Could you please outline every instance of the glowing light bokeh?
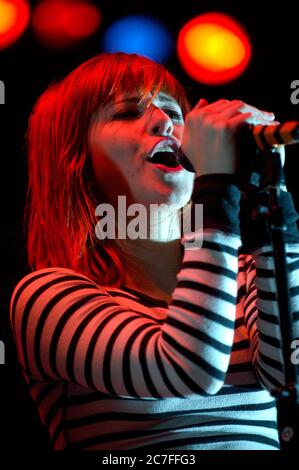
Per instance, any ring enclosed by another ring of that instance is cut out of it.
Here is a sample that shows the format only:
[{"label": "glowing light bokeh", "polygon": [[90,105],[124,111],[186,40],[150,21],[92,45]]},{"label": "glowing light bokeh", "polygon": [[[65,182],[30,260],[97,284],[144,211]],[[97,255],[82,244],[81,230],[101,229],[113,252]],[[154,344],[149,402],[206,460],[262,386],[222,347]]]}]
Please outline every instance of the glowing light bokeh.
[{"label": "glowing light bokeh", "polygon": [[24,32],[28,24],[30,16],[30,8],[28,2],[24,0],[0,0],[0,50],[8,47],[17,41]]},{"label": "glowing light bokeh", "polygon": [[147,16],[139,15],[132,15],[120,19],[113,23],[107,30],[104,35],[102,45],[104,51],[111,52],[121,51],[128,53],[136,53],[158,61],[162,62],[168,59],[174,47],[174,42],[171,35],[164,25],[155,19]]},{"label": "glowing light bokeh", "polygon": [[198,16],[189,21],[182,29],[179,34],[177,46],[178,57],[184,70],[195,80],[205,84],[218,85],[232,80],[241,75],[248,65],[251,55],[251,46],[250,41],[245,31],[237,21],[227,15],[220,13],[208,13]]},{"label": "glowing light bokeh", "polygon": [[93,35],[99,27],[101,20],[101,14],[98,8],[93,4],[80,0],[42,0],[35,8],[32,15],[32,26],[36,35],[41,42],[48,47],[58,49],[62,49],[70,47],[87,38]]}]

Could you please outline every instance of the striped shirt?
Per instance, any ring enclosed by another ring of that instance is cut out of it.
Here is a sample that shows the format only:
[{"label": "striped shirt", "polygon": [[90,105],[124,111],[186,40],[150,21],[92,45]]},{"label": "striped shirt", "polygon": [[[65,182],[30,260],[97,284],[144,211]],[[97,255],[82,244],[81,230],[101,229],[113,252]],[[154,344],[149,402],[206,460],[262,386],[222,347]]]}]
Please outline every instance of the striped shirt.
[{"label": "striped shirt", "polygon": [[[187,449],[261,449],[266,450],[279,448],[276,420],[276,404],[269,392],[282,383],[282,359],[273,273],[273,258],[269,247],[263,247],[252,255],[238,254],[239,237],[207,229],[201,250],[186,250],[170,304],[126,288],[102,288],[83,275],[65,268],[48,268],[33,272],[21,280],[14,291],[11,304],[11,318],[20,361],[42,421],[49,430],[55,449]],[[298,293],[299,245],[288,246],[292,300],[292,308],[298,321]]]}]

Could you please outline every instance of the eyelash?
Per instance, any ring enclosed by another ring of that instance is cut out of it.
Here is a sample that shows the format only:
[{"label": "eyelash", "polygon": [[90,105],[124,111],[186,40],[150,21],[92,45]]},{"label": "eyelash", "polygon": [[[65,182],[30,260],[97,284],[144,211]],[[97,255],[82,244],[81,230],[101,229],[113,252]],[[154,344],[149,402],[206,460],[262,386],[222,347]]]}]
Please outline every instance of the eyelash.
[{"label": "eyelash", "polygon": [[[133,119],[139,117],[142,113],[143,112],[137,109],[130,109],[132,110],[127,110],[121,111],[113,115],[113,119]],[[166,108],[161,109],[173,120],[179,121],[183,121],[183,116],[178,112],[172,109]]]},{"label": "eyelash", "polygon": [[176,111],[172,109],[166,109],[168,108],[162,110],[172,118],[172,119],[181,121],[185,120],[183,118],[183,115]]}]

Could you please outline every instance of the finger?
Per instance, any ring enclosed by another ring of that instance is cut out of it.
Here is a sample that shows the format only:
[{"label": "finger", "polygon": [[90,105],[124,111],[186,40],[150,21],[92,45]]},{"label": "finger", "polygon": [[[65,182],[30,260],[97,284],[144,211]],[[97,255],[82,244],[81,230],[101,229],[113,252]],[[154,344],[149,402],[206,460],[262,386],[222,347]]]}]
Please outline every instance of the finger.
[{"label": "finger", "polygon": [[261,115],[256,115],[252,114],[252,116],[248,122],[249,124],[256,125],[269,125],[267,126],[276,125],[280,123],[277,121],[272,121],[272,120]]},{"label": "finger", "polygon": [[231,101],[223,99],[216,102],[208,106],[206,106],[204,111],[207,112],[211,111],[215,113],[219,114],[228,109],[235,108],[239,107],[240,111],[244,105],[244,103],[240,100],[235,100]]},{"label": "finger", "polygon": [[[218,106],[224,105],[228,103],[229,103],[229,101],[225,99],[222,99],[215,102],[208,104],[208,102],[207,100],[203,100],[205,101],[205,109],[211,111],[211,110],[215,110]],[[199,106],[201,101],[200,99],[199,102],[195,107],[194,109],[198,109],[203,106]]]},{"label": "finger", "polygon": [[200,109],[208,105],[208,101],[206,99],[202,98],[198,101],[198,102],[193,109]]},{"label": "finger", "polygon": [[262,111],[263,114],[267,116],[268,116],[269,119],[274,121],[275,119],[275,114],[272,112]]},{"label": "finger", "polygon": [[274,121],[275,117],[275,114],[272,112],[264,111],[257,108],[253,106],[243,103],[242,107],[240,108],[240,112],[244,113],[245,112],[250,112],[254,115],[264,117],[262,118],[268,119],[272,121]]},{"label": "finger", "polygon": [[274,120],[275,120],[275,114],[272,112],[271,112],[264,110],[259,110],[259,109],[257,110],[263,114],[263,115],[268,117],[269,119]]},{"label": "finger", "polygon": [[251,113],[250,119],[247,119],[247,123],[253,125],[274,125],[278,122],[273,120],[272,114],[267,112],[263,112],[251,106],[247,105],[238,108],[238,104],[236,101],[236,108],[232,107],[220,115],[223,118],[229,118],[233,117],[233,110],[235,110],[235,115],[240,114]]},{"label": "finger", "polygon": [[[209,111],[213,112],[218,114],[232,106],[232,102],[227,100],[220,100],[220,101],[216,103],[212,103],[215,105],[212,107],[213,106],[209,107],[207,106],[205,110],[208,112]],[[241,107],[241,103],[240,101],[240,105]]]},{"label": "finger", "polygon": [[250,112],[246,112],[248,113],[241,113],[237,115],[232,117],[228,122],[229,126],[233,128],[238,128],[243,126],[241,125],[247,125],[250,118],[252,116]]},{"label": "finger", "polygon": [[[230,102],[219,114],[217,120],[225,120],[233,117],[234,116],[241,114],[240,111],[240,102],[234,102],[236,103]],[[242,113],[243,115],[245,114],[243,113]]]}]

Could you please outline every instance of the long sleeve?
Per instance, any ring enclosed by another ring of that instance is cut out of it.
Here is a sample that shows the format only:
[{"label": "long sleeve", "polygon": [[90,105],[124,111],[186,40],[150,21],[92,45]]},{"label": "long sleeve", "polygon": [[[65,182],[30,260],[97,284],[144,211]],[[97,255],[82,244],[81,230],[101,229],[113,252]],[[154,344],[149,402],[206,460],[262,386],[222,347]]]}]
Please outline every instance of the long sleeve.
[{"label": "long sleeve", "polygon": [[[283,371],[284,365],[281,347],[281,331],[279,323],[279,315],[273,253],[270,241],[270,236],[266,229],[265,224],[261,222],[255,222],[251,225],[247,225],[245,237],[247,246],[250,248],[251,254],[244,258],[246,290],[244,306],[245,320],[250,340],[252,357],[256,375],[262,385],[271,391],[284,385]],[[290,194],[284,191],[281,193],[283,213],[287,229],[285,236],[286,242],[286,252],[288,269],[289,287],[291,302],[291,311],[294,323],[293,338],[299,337],[299,236],[296,221],[298,217]]]},{"label": "long sleeve", "polygon": [[[203,176],[202,190],[195,191],[194,203],[203,203],[205,211],[202,248],[186,249],[174,292],[165,319],[143,314],[114,301],[107,291],[80,274],[64,268],[43,269],[27,276],[16,286],[11,303],[11,320],[20,360],[27,375],[38,380],[59,380],[72,381],[104,393],[125,397],[160,398],[173,396],[184,397],[200,394],[216,394],[223,386],[229,362],[233,339],[237,292],[238,249],[241,237],[236,232],[239,206],[238,201],[239,193],[232,183],[217,181],[206,184]],[[213,209],[222,206],[222,215]],[[224,231],[217,230],[219,223]],[[187,234],[182,243],[189,239]]]}]

